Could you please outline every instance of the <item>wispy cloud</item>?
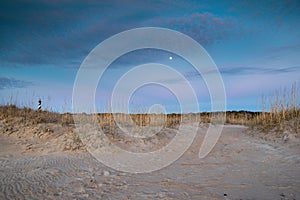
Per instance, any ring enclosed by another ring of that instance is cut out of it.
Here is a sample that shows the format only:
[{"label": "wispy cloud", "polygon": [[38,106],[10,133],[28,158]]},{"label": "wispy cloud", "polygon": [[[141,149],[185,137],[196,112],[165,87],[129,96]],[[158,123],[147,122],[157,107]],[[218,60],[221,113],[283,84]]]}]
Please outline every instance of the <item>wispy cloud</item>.
[{"label": "wispy cloud", "polygon": [[271,67],[267,68],[261,67],[234,67],[230,68],[230,67],[223,68],[219,71],[223,74],[226,75],[235,75],[254,74],[277,74],[291,72],[300,72],[300,66],[291,66],[289,67]]},{"label": "wispy cloud", "polygon": [[186,34],[190,36],[199,42],[204,45],[208,45],[213,43],[227,38],[232,36],[236,36],[242,33],[243,28],[241,24],[240,24],[238,20],[232,17],[221,17],[209,12],[199,13],[197,12],[192,14],[184,16],[175,17],[167,18],[161,18],[155,19],[156,23],[164,26],[181,32]]},{"label": "wispy cloud", "polygon": [[0,77],[0,90],[5,89],[23,88],[33,85],[33,82],[23,80],[19,80],[11,77]]},{"label": "wispy cloud", "polygon": [[[222,76],[228,76],[232,77],[233,76],[254,75],[278,75],[286,73],[300,73],[300,66],[282,67],[271,67],[267,68],[259,67],[243,67],[239,66],[241,67],[221,67],[220,66],[219,71]],[[201,75],[202,76],[206,74],[218,73],[217,71],[213,70],[207,70],[202,72],[203,74],[200,73],[194,70],[190,70],[192,71],[186,71],[181,74],[188,80],[195,80],[202,79]],[[167,81],[176,83],[180,81],[176,79],[171,79]]]}]

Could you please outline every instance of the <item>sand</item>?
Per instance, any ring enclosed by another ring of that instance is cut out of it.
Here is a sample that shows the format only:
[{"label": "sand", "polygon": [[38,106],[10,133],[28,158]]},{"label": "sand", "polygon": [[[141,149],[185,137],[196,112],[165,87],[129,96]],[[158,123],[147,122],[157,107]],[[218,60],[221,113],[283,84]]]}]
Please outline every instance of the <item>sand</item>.
[{"label": "sand", "polygon": [[183,156],[171,165],[158,171],[142,174],[133,174],[116,171],[103,165],[81,148],[71,151],[72,148],[65,148],[68,140],[61,133],[56,134],[57,130],[42,137],[36,137],[29,134],[14,133],[0,135],[0,199],[300,199],[300,144],[298,140],[290,142],[274,142],[251,136],[248,132],[247,128],[242,126],[226,125],[219,141],[210,154],[202,160],[198,158],[199,148],[206,130],[205,126],[201,127],[193,144]]}]

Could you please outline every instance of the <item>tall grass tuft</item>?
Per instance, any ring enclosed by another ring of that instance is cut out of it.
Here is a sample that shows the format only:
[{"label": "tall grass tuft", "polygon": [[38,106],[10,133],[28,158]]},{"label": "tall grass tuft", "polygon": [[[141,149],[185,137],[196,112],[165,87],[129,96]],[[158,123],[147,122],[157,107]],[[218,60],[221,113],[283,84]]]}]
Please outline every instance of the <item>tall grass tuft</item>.
[{"label": "tall grass tuft", "polygon": [[257,127],[266,132],[273,131],[278,132],[291,131],[299,135],[300,129],[300,108],[299,104],[300,94],[300,87],[299,89],[300,83],[297,87],[297,83],[293,83],[290,88],[283,88],[275,90],[275,91],[271,97],[267,98],[264,95],[262,98],[262,112],[257,114],[257,115],[252,122],[252,127]]}]

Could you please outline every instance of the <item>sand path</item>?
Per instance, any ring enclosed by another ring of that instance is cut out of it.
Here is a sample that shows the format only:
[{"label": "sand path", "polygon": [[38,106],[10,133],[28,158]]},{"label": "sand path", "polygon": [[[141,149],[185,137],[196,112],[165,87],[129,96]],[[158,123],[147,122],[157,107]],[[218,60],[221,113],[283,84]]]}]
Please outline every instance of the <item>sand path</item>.
[{"label": "sand path", "polygon": [[300,199],[300,143],[286,144],[281,144],[269,142],[245,134],[246,127],[228,125],[224,129],[220,139],[211,153],[204,159],[198,159],[198,152],[206,128],[201,128],[197,137],[190,149],[178,160],[170,166],[155,172],[146,174],[131,174],[119,172],[102,165],[88,153],[82,152],[71,153],[59,151],[54,151],[52,146],[49,151],[43,146],[43,153],[36,151],[28,151],[28,144],[22,143],[22,139],[10,136],[0,136],[0,199]]}]

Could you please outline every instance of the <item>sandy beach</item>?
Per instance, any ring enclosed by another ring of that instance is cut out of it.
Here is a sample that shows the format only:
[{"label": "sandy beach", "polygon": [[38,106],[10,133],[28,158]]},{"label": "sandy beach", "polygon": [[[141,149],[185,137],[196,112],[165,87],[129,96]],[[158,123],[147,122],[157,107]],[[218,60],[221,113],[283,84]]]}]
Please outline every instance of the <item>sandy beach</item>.
[{"label": "sandy beach", "polygon": [[220,139],[210,154],[202,160],[198,158],[199,147],[207,128],[203,125],[199,130],[193,144],[183,156],[171,165],[158,171],[142,174],[133,174],[116,171],[103,165],[82,148],[75,150],[67,150],[65,146],[68,139],[58,133],[45,134],[45,138],[22,134],[17,131],[8,135],[2,133],[0,140],[0,199],[300,199],[300,144],[298,140],[277,142],[264,140],[258,137],[251,136],[247,127],[235,125],[225,125]]}]

